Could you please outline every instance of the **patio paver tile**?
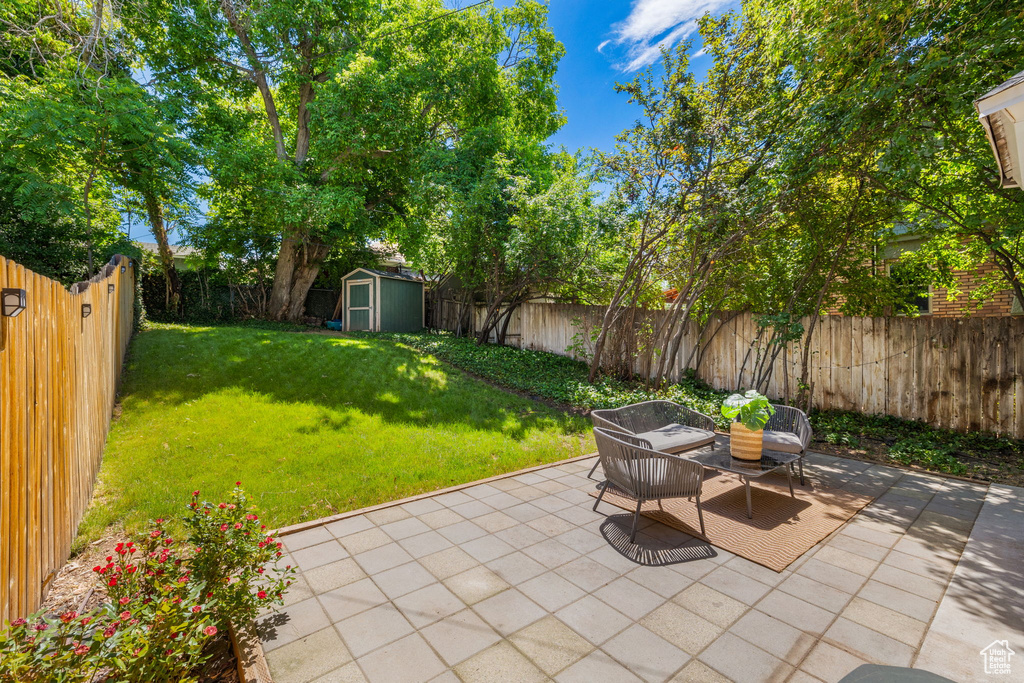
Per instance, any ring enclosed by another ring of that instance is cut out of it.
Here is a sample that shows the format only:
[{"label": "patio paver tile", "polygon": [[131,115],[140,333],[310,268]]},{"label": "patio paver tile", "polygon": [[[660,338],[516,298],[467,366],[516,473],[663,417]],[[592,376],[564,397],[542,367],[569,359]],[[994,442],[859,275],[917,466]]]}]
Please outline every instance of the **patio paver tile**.
[{"label": "patio paver tile", "polygon": [[395,605],[417,630],[440,619],[456,613],[465,608],[465,604],[442,584],[434,583],[394,600]]},{"label": "patio paver tile", "polygon": [[521,523],[516,526],[497,532],[495,536],[516,548],[521,549],[545,540],[546,536],[540,532]]},{"label": "patio paver tile", "polygon": [[549,494],[531,485],[528,485],[509,491],[509,493],[522,501],[527,502],[543,497]]},{"label": "patio paver tile", "polygon": [[477,566],[478,562],[459,547],[453,546],[418,559],[419,563],[440,580],[443,580]]},{"label": "patio paver tile", "polygon": [[555,677],[556,683],[593,683],[601,681],[606,681],[618,683],[640,683],[641,679],[603,652],[598,650],[593,652]]},{"label": "patio paver tile", "polygon": [[872,576],[872,579],[936,602],[941,599],[946,587],[946,582],[922,575],[909,572],[887,564],[883,563]]},{"label": "patio paver tile", "polygon": [[292,564],[301,566],[305,569],[311,569],[349,557],[348,553],[337,540],[332,538],[327,542],[305,548],[291,552]]},{"label": "patio paver tile", "polygon": [[[293,583],[283,595],[283,606],[288,606],[300,602],[309,598],[314,597],[315,594],[308,582],[302,575],[293,575]],[[267,610],[270,613],[274,610]]]},{"label": "patio paver tile", "polygon": [[793,671],[793,667],[767,652],[751,645],[731,632],[727,632],[720,637],[700,655],[699,660],[738,683],[770,683],[776,681],[784,681]]},{"label": "patio paver tile", "polygon": [[372,526],[372,528],[347,535],[338,540],[351,555],[355,555],[392,543],[394,540],[378,528]]},{"label": "patio paver tile", "polygon": [[509,640],[546,674],[553,675],[574,664],[594,650],[594,646],[552,615],[530,625],[510,636]]},{"label": "patio paver tile", "polygon": [[380,527],[388,536],[397,541],[426,532],[430,530],[428,526],[416,517],[410,517],[405,519],[385,524]]},{"label": "patio paver tile", "polygon": [[828,640],[840,644],[846,649],[860,656],[881,664],[893,666],[909,666],[913,658],[914,649],[907,645],[866,627],[841,617],[833,623],[823,636]]},{"label": "patio paver tile", "polygon": [[490,484],[484,483],[485,484],[480,484],[464,489],[463,492],[475,499],[480,500],[485,498],[502,492],[501,490],[496,488]]},{"label": "patio paver tile", "polygon": [[878,545],[842,533],[838,533],[827,542],[829,547],[837,548],[878,562],[882,561],[887,553],[887,549]]},{"label": "patio paver tile", "polygon": [[868,661],[828,643],[822,641],[817,643],[800,667],[801,670],[827,683],[835,683],[862,664],[869,663]]},{"label": "patio paver tile", "polygon": [[856,596],[843,612],[841,616],[912,647],[916,649],[922,641],[928,624],[883,606],[860,598]]},{"label": "patio paver tile", "polygon": [[603,565],[587,557],[580,557],[556,569],[556,573],[588,592],[594,591],[606,585],[619,576],[619,575]]},{"label": "patio paver tile", "polygon": [[401,507],[411,514],[420,517],[425,514],[439,510],[444,509],[444,506],[439,503],[432,497],[420,499],[403,504]]},{"label": "patio paver tile", "polygon": [[[366,574],[352,558],[346,558],[335,562],[304,571],[303,576],[312,591],[317,594],[324,593],[365,578]],[[294,591],[294,586],[289,588],[289,592]]]},{"label": "patio paver tile", "polygon": [[381,590],[392,600],[431,584],[436,583],[437,579],[419,563],[413,561],[376,574],[372,578]]},{"label": "patio paver tile", "polygon": [[545,567],[528,556],[518,551],[486,563],[486,566],[497,574],[509,584],[515,586],[547,571]]},{"label": "patio paver tile", "polygon": [[590,524],[600,517],[599,513],[593,511],[586,507],[573,503],[569,507],[553,512],[555,516],[575,526],[580,526]]},{"label": "patio paver tile", "polygon": [[481,563],[485,563],[516,551],[514,547],[492,535],[487,535],[459,545],[462,549]]},{"label": "patio paver tile", "polygon": [[359,659],[358,662],[370,683],[420,683],[444,672],[446,667],[419,634],[412,634]]},{"label": "patio paver tile", "polygon": [[435,531],[431,530],[424,533],[401,540],[399,544],[404,549],[413,557],[418,559],[425,556],[453,546],[452,543]]},{"label": "patio paver tile", "polygon": [[433,497],[435,501],[449,508],[451,508],[457,505],[473,501],[474,499],[463,491],[455,491]]},{"label": "patio paver tile", "polygon": [[398,609],[390,603],[385,603],[335,624],[342,638],[354,656],[358,658],[372,651],[407,635],[413,633],[414,629]]},{"label": "patio paver tile", "polygon": [[783,580],[789,576],[791,572],[788,568],[782,572],[778,572],[753,562],[742,557],[737,556],[726,562],[724,566],[733,571],[737,572],[766,585],[774,587],[778,585]]},{"label": "patio paver tile", "polygon": [[551,537],[538,543],[522,549],[522,552],[548,568],[553,569],[580,557],[580,553],[564,545]]},{"label": "patio paver tile", "polygon": [[366,679],[361,670],[356,662],[352,661],[343,666],[313,680],[313,683],[366,683]]},{"label": "patio paver tile", "polygon": [[549,513],[553,513],[574,506],[571,502],[553,494],[531,501],[531,504]]},{"label": "patio paver tile", "polygon": [[934,615],[938,605],[937,601],[924,598],[889,585],[871,580],[858,592],[858,597],[895,610],[900,613],[922,622],[928,623]]},{"label": "patio paver tile", "polygon": [[819,582],[800,574],[794,574],[785,580],[779,585],[779,589],[812,604],[834,613],[840,612],[853,596],[850,594]]},{"label": "patio paver tile", "polygon": [[366,513],[367,519],[376,525],[381,526],[388,523],[410,518],[412,514],[400,506],[392,506]]},{"label": "patio paver tile", "polygon": [[650,590],[625,577],[620,577],[594,593],[594,594],[606,603],[635,620],[639,620],[664,602],[662,597]]},{"label": "patio paver tile", "polygon": [[522,487],[524,484],[513,478],[504,478],[490,482],[490,486],[505,492]]},{"label": "patio paver tile", "polygon": [[778,658],[793,665],[798,664],[817,641],[815,637],[781,621],[756,610],[751,610],[730,628],[730,632],[755,645]]},{"label": "patio paver tile", "polygon": [[694,579],[678,572],[669,571],[663,566],[639,566],[626,576],[635,582],[657,593],[665,598],[672,598],[694,583]]},{"label": "patio paver tile", "polygon": [[747,610],[747,606],[736,600],[702,584],[698,583],[691,586],[675,597],[672,601],[693,613],[723,628],[727,627]]},{"label": "patio paver tile", "polygon": [[810,633],[819,635],[825,631],[835,618],[835,614],[792,595],[779,591],[774,591],[766,596],[757,604],[756,609],[790,625]]},{"label": "patio paver tile", "polygon": [[467,520],[439,529],[438,532],[448,540],[457,545],[487,535],[486,531],[471,521]]},{"label": "patio paver tile", "polygon": [[276,612],[259,619],[257,628],[260,633],[265,651],[270,651],[321,630],[330,625],[328,618],[318,601],[314,597],[280,609]]},{"label": "patio paver tile", "polygon": [[764,596],[772,588],[745,575],[739,573],[725,566],[721,566],[702,578],[699,582],[748,605],[752,605]]},{"label": "patio paver tile", "polygon": [[548,494],[553,494],[567,490],[569,488],[567,485],[549,478],[549,481],[542,482],[535,485],[536,488]]},{"label": "patio paver tile", "polygon": [[454,670],[463,683],[494,683],[500,681],[515,681],[519,683],[541,683],[548,680],[547,676],[522,654],[506,641],[502,641],[457,665]]},{"label": "patio paver tile", "polygon": [[326,527],[317,527],[285,536],[282,540],[284,545],[290,553],[305,548],[334,540],[334,537]]},{"label": "patio paver tile", "polygon": [[826,563],[855,573],[868,578],[877,567],[880,561],[871,559],[842,549],[837,546],[827,545],[819,550],[814,556],[814,560]]},{"label": "patio paver tile", "polygon": [[419,516],[419,519],[433,529],[436,530],[465,521],[463,517],[446,508],[442,508],[432,512]]},{"label": "patio paver tile", "polygon": [[515,588],[500,593],[476,604],[473,609],[499,633],[503,636],[507,636],[546,616],[548,612],[540,607]]},{"label": "patio paver tile", "polygon": [[670,677],[689,661],[689,655],[674,645],[640,625],[636,624],[603,645],[602,649],[628,668],[635,674],[646,681],[663,681]]},{"label": "patio paver tile", "polygon": [[452,666],[499,642],[502,638],[492,629],[472,610],[466,609],[422,629],[421,633],[447,664]]},{"label": "patio paver tile", "polygon": [[732,683],[732,681],[700,661],[695,659],[688,664],[675,676],[671,680],[672,683]]},{"label": "patio paver tile", "polygon": [[691,655],[697,655],[723,632],[723,628],[672,602],[668,602],[652,612],[640,622],[646,628]]},{"label": "patio paver tile", "polygon": [[521,500],[505,491],[500,491],[479,500],[497,511],[502,511],[511,507],[521,504]]},{"label": "patio paver tile", "polygon": [[544,516],[527,522],[527,526],[536,530],[548,537],[553,537],[567,532],[575,528],[575,525],[563,519],[552,514],[547,514]]},{"label": "patio paver tile", "polygon": [[577,600],[584,595],[584,591],[557,574],[549,571],[519,585],[519,589],[528,597],[551,613]]},{"label": "patio paver tile", "polygon": [[353,660],[351,655],[333,628],[325,628],[279,648],[269,662],[270,672],[275,679],[292,681],[296,683],[307,683]]},{"label": "patio paver tile", "polygon": [[517,525],[519,522],[505,513],[497,511],[482,516],[475,519],[474,523],[492,534]]},{"label": "patio paver tile", "polygon": [[582,554],[587,554],[599,548],[607,545],[607,541],[599,534],[592,531],[582,526],[554,537],[554,539],[566,546],[571,548]]},{"label": "patio paver tile", "polygon": [[[941,558],[934,555],[926,556],[905,553],[901,549],[902,541],[893,548],[882,564],[947,583],[956,567],[956,561]],[[904,545],[903,550],[910,549]]]},{"label": "patio paver tile", "polygon": [[392,542],[387,545],[381,546],[363,553],[355,555],[355,559],[366,573],[373,575],[413,560],[412,556],[396,543]]},{"label": "patio paver tile", "polygon": [[387,598],[371,579],[367,578],[320,595],[319,600],[330,621],[334,623],[342,621],[350,617],[387,602]]},{"label": "patio paver tile", "polygon": [[797,569],[795,573],[844,592],[852,594],[857,592],[867,580],[865,576],[819,560],[814,556]]},{"label": "patio paver tile", "polygon": [[447,587],[468,605],[472,605],[499,593],[509,588],[509,584],[491,570],[484,566],[478,566],[449,578],[444,581]]},{"label": "patio paver tile", "polygon": [[632,624],[632,620],[592,595],[585,595],[583,598],[555,612],[555,616],[568,626],[591,642],[596,645],[600,645]]},{"label": "patio paver tile", "polygon": [[471,519],[495,512],[495,509],[488,505],[478,500],[471,500],[464,503],[450,506],[451,510],[467,519]]}]

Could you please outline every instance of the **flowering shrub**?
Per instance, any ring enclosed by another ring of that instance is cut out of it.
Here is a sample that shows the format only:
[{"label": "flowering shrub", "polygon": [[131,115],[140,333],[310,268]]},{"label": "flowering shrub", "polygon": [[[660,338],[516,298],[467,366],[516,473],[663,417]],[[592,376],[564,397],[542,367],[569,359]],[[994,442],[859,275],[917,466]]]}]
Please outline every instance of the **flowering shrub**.
[{"label": "flowering shrub", "polygon": [[207,502],[200,503],[198,491],[194,492],[189,507],[190,512],[184,520],[190,532],[189,541],[198,548],[191,564],[196,579],[208,586],[220,614],[223,618],[242,623],[250,622],[262,608],[281,603],[284,591],[291,582],[290,576],[296,571],[289,565],[282,569],[276,566],[276,562],[283,554],[281,542],[266,534],[266,526],[260,523],[255,506],[248,505],[239,481],[232,493],[230,502],[215,504]]},{"label": "flowering shrub", "polygon": [[205,659],[205,644],[230,623],[247,623],[266,605],[280,603],[294,568],[277,569],[276,561],[281,555],[280,544],[266,534],[254,509],[245,505],[245,495],[237,485],[228,504],[198,503],[198,491],[193,496],[185,523],[191,534],[184,543],[172,538],[160,519],[138,539],[118,544],[112,555],[94,569],[110,600],[86,615],[68,612],[55,617],[41,614],[12,622],[7,633],[0,633],[0,683],[46,681],[71,682],[110,679],[121,681],[191,681]]}]

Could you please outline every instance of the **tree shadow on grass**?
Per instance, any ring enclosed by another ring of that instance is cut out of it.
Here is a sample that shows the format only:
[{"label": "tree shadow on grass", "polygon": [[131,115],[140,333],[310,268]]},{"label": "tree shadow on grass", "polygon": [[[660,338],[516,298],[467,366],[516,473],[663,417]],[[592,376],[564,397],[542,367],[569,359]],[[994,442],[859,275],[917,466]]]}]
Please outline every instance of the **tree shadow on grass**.
[{"label": "tree shadow on grass", "polygon": [[284,404],[309,404],[318,407],[315,418],[294,428],[304,435],[347,430],[357,413],[375,416],[386,423],[431,426],[464,425],[474,429],[499,432],[511,439],[522,440],[533,430],[554,429],[563,434],[575,434],[586,428],[584,420],[489,386],[412,349],[382,340],[354,339],[226,327],[203,328],[165,327],[145,332],[136,339],[123,392],[125,399],[172,405],[186,404],[224,391],[237,391]]}]

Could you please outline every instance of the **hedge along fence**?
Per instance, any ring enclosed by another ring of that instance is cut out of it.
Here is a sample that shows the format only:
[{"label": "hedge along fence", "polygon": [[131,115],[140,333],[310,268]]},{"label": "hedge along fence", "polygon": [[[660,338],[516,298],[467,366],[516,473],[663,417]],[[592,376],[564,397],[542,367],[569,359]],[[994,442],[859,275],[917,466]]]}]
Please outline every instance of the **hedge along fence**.
[{"label": "hedge along fence", "polygon": [[16,317],[0,316],[0,622],[28,615],[39,607],[50,581],[67,560],[76,530],[89,501],[107,435],[124,355],[133,329],[135,271],[129,258],[116,255],[93,279],[73,285],[69,291],[59,283],[32,272],[0,256],[0,286],[26,291],[26,308]]},{"label": "hedge along fence", "polygon": [[[821,316],[811,340],[809,370],[813,406],[820,409],[850,410],[866,414],[885,414],[961,431],[984,431],[1024,438],[1024,317],[981,318],[903,317],[876,318]],[[757,326],[751,313],[717,315],[699,339],[694,325],[685,335],[670,377],[678,380],[695,345],[701,346],[693,364],[697,375],[719,391],[750,387],[757,353]],[[512,345],[564,355],[580,355],[592,350],[589,332],[601,323],[604,307],[530,303],[513,313],[506,342]],[[797,395],[804,339],[787,345],[772,364],[772,371],[764,391],[773,399],[794,400]],[[478,325],[484,314],[478,309],[474,317]],[[637,363],[634,371],[643,376],[645,370]],[[806,331],[810,319],[802,320]],[[659,316],[659,310],[644,315]]]}]

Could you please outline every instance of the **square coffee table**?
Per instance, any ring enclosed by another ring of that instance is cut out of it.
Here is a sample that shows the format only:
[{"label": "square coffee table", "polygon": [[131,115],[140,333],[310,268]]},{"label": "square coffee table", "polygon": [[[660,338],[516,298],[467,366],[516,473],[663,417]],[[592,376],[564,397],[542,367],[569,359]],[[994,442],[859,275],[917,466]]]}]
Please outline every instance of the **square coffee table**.
[{"label": "square coffee table", "polygon": [[747,513],[748,518],[752,518],[752,513],[750,487],[750,480],[764,475],[780,468],[785,468],[787,475],[791,496],[795,497],[792,482],[792,464],[800,459],[800,454],[768,450],[764,450],[759,461],[734,458],[727,449],[709,450],[683,456],[706,467],[725,472],[739,475],[745,486]]}]

